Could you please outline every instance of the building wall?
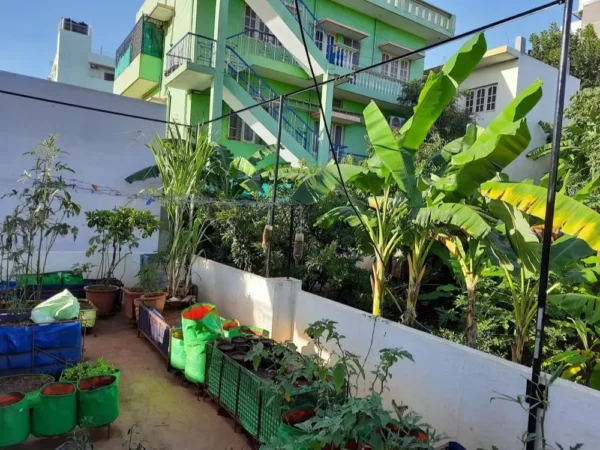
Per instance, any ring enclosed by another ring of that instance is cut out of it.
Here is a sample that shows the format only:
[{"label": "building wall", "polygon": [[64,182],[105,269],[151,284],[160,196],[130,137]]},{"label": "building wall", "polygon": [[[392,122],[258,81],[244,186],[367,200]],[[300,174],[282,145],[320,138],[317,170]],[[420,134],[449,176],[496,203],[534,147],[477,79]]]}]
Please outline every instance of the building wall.
[{"label": "building wall", "polygon": [[583,5],[582,26],[584,27],[588,25],[592,25],[599,36],[600,34],[600,1],[594,0],[588,1]]},{"label": "building wall", "polygon": [[[92,34],[86,35],[70,31],[59,29],[57,41],[57,52],[54,63],[55,67],[51,75],[52,80],[58,82],[87,88],[112,93],[113,87],[113,82],[104,80],[104,72],[110,72],[114,74],[115,61],[113,57],[106,55],[100,55],[92,52]],[[92,69],[90,65],[92,63],[101,66],[100,69]]]},{"label": "building wall", "polygon": [[[532,371],[528,368],[404,326],[301,290],[301,282],[293,279],[277,278],[267,279],[200,257],[194,265],[194,283],[198,284],[200,299],[216,304],[222,317],[236,317],[245,325],[254,325],[269,330],[277,340],[292,340],[304,354],[314,351],[307,336],[303,332],[310,323],[323,319],[336,320],[338,332],[346,337],[343,342],[344,349],[367,359],[365,370],[369,375],[378,362],[380,349],[402,347],[413,355],[415,361],[403,360],[393,367],[388,390],[383,393],[384,404],[389,407],[393,399],[423,416],[423,420],[448,439],[458,441],[469,450],[497,448],[511,450],[524,448],[519,440],[527,429],[528,413],[518,404],[496,399],[504,395],[515,397],[525,395],[526,381]],[[545,424],[548,442],[561,444],[565,449],[582,442],[584,448],[596,449],[600,436],[597,419],[600,415],[600,392],[560,379],[549,387],[549,403]],[[366,393],[368,384],[361,386],[361,395]]]},{"label": "building wall", "polygon": [[[111,187],[124,194],[134,194],[153,184],[138,183],[130,186],[123,180],[129,175],[143,168],[153,164],[153,158],[146,145],[155,135],[164,133],[164,125],[146,120],[129,118],[0,94],[0,132],[3,144],[0,148],[3,162],[0,166],[0,197],[19,187],[16,181],[25,170],[32,168],[33,160],[22,154],[37,148],[38,143],[52,134],[57,134],[57,146],[69,153],[66,161],[76,173],[67,176],[93,185]],[[165,106],[68,85],[0,71],[0,84],[5,90],[160,120],[165,118]],[[134,206],[158,214],[159,206],[156,202],[148,206],[142,200],[132,203],[125,197],[107,195],[88,191],[73,192],[74,200],[81,205],[81,215],[68,222],[80,228],[77,240],[67,239],[58,239],[51,255],[48,268],[53,271],[70,269],[74,263],[86,261],[85,253],[92,233],[84,224],[85,212],[96,209],[111,209],[120,205]],[[116,272],[124,274],[124,282],[131,284],[138,270],[139,254],[155,252],[157,248],[158,233],[153,238],[142,240],[134,255]],[[12,213],[15,204],[12,199],[5,198],[0,200],[0,220]]]},{"label": "building wall", "polygon": [[[532,139],[528,149],[519,156],[505,171],[512,179],[518,181],[528,178],[537,180],[547,172],[549,159],[543,158],[534,161],[525,156],[529,151],[546,143],[546,135],[538,125],[540,121],[552,122],[554,113],[558,70],[524,54],[520,54],[518,59],[516,59],[475,70],[461,86],[462,90],[467,90],[498,83],[498,87],[495,110],[477,113],[476,118],[478,125],[485,127],[521,92],[539,78],[543,81],[543,96],[537,106],[531,111],[527,117],[528,124]],[[569,75],[567,83],[566,96],[567,100],[579,90],[579,80]]]}]

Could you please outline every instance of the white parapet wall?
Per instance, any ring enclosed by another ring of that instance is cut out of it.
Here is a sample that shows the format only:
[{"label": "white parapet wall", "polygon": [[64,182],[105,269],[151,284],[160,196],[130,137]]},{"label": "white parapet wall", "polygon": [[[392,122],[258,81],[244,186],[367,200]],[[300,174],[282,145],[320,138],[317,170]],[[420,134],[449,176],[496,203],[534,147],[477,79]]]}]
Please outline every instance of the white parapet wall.
[{"label": "white parapet wall", "polygon": [[[194,264],[195,282],[199,287],[200,299],[216,304],[222,316],[238,318],[243,324],[260,326],[271,331],[277,340],[292,340],[304,352],[312,351],[309,339],[303,332],[311,322],[330,318],[338,323],[338,331],[345,336],[344,348],[363,357],[369,355],[365,368],[370,372],[378,362],[380,349],[402,347],[413,354],[415,362],[404,360],[396,365],[384,399],[389,404],[393,399],[423,416],[423,420],[452,440],[459,442],[469,450],[492,450],[492,445],[501,450],[517,450],[523,448],[519,439],[527,428],[527,412],[514,402],[491,399],[505,395],[516,398],[525,395],[526,381],[530,374],[530,369],[510,362],[372,315],[324,298],[302,291],[300,280],[276,278],[268,279],[201,258]],[[600,416],[600,392],[563,380],[558,380],[550,387],[549,396],[550,405],[545,420],[546,437],[552,445],[558,443],[567,448],[578,443],[584,443],[583,449],[600,449],[600,428],[597,423]]]}]

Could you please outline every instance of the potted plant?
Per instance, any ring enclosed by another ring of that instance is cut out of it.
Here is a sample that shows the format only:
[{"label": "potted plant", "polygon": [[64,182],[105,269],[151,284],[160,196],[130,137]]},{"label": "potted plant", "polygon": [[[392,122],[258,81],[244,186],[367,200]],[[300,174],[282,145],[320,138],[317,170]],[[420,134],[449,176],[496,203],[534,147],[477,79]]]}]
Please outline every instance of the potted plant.
[{"label": "potted plant", "polygon": [[76,383],[81,379],[99,376],[112,375],[119,379],[121,372],[120,370],[100,357],[95,361],[91,361],[80,363],[72,367],[66,369],[61,373],[60,380],[62,382],[69,382]]},{"label": "potted plant", "polygon": [[120,207],[113,210],[98,210],[86,212],[86,226],[94,230],[95,234],[89,241],[90,246],[85,255],[89,257],[96,254],[100,254],[100,260],[98,266],[98,283],[85,287],[86,298],[96,305],[100,313],[108,313],[112,311],[119,289],[115,284],[115,271],[120,263],[132,253],[134,248],[138,247],[140,238],[148,238],[159,229],[159,222],[150,212],[131,208]]},{"label": "potted plant", "polygon": [[152,263],[146,265],[141,268],[138,274],[138,281],[137,288],[141,290],[143,294],[138,298],[148,306],[152,307],[162,314],[167,297],[167,292],[160,287],[157,272],[157,266]]}]

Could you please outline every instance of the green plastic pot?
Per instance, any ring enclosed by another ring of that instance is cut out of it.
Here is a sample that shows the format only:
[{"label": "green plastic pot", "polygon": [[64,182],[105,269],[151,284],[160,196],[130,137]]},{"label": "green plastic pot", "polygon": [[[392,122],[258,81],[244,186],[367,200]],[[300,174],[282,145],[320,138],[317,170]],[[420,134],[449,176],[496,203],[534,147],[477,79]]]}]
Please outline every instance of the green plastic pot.
[{"label": "green plastic pot", "polygon": [[118,382],[116,376],[99,376],[81,379],[77,385],[77,425],[93,428],[107,425],[115,421],[119,415],[119,397]]},{"label": "green plastic pot", "polygon": [[229,338],[240,336],[254,335],[263,337],[268,338],[270,335],[269,331],[258,327],[252,326],[238,326],[240,327],[233,328],[229,330]]},{"label": "green plastic pot", "polygon": [[29,406],[25,394],[18,392],[14,392],[0,395],[0,447],[9,447],[26,441],[30,433],[30,415]]},{"label": "green plastic pot", "polygon": [[32,414],[31,432],[34,436],[41,437],[45,437],[56,436],[68,433],[74,429],[77,423],[77,392],[74,383],[59,382],[46,384],[40,391],[38,404],[33,407]]}]

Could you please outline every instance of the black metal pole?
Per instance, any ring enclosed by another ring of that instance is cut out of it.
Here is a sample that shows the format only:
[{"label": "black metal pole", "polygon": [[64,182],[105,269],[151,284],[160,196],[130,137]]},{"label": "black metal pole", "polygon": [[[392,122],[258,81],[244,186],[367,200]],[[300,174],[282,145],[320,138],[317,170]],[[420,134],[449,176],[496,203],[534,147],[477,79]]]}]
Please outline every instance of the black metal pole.
[{"label": "black metal pole", "polygon": [[294,206],[290,204],[290,218],[289,241],[288,258],[287,265],[286,276],[289,280],[291,273],[291,267],[293,258],[294,246],[295,245],[294,240],[295,239],[294,232]]},{"label": "black metal pole", "polygon": [[[556,98],[552,147],[544,231],[543,236],[543,244],[540,271],[540,278],[538,298],[538,308],[536,328],[536,336],[531,381],[528,385],[527,393],[530,405],[528,423],[528,435],[535,435],[537,431],[538,412],[540,405],[538,401],[543,390],[540,384],[540,376],[542,360],[542,352],[544,336],[545,315],[547,296],[549,268],[551,253],[552,236],[555,206],[560,147],[561,143],[566,84],[568,75],[569,49],[573,0],[565,0],[563,18],[561,53],[558,71],[558,82]],[[527,450],[535,450],[536,439],[527,443]]]},{"label": "black metal pole", "polygon": [[[279,167],[283,118],[284,96],[280,96],[279,99],[278,124],[277,141],[276,147],[275,166],[273,186],[272,197],[268,224],[273,228],[275,211],[275,204],[277,197],[278,173]],[[272,233],[268,243],[266,266],[266,277],[269,278],[270,276],[271,251],[272,247]]]}]

